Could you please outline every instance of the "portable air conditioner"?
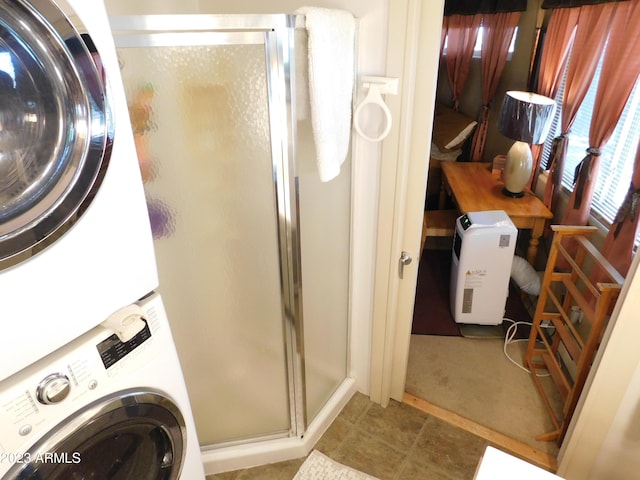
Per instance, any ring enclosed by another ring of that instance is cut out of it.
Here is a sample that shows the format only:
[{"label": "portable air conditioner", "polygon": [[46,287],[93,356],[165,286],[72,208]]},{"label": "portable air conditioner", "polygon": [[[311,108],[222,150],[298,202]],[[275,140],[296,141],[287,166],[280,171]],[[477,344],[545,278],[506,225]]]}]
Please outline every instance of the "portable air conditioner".
[{"label": "portable air conditioner", "polygon": [[487,325],[499,325],[503,321],[511,271],[517,237],[517,229],[504,211],[471,212],[457,218],[452,253],[450,293],[450,305],[452,314],[456,323]]}]

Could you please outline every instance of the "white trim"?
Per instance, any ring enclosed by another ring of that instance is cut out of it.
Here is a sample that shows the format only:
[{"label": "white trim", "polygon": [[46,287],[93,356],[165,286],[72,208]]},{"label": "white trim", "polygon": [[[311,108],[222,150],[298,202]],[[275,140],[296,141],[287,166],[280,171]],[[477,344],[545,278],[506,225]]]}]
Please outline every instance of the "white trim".
[{"label": "white trim", "polygon": [[[430,138],[438,66],[439,40],[444,0],[425,5],[417,0],[390,3],[389,23],[387,75],[401,79],[401,93],[397,99],[388,99],[388,104],[395,118],[399,119],[383,147],[380,190],[377,256],[372,338],[371,383],[371,399],[386,406],[391,397],[401,401],[404,386],[409,345],[411,313],[406,308],[412,311],[417,273],[422,215],[414,215],[414,209],[420,210],[424,200]],[[404,281],[399,280],[397,262],[403,250],[409,252],[414,260],[404,272]],[[432,35],[438,35],[437,41],[432,40]],[[403,52],[392,56],[391,52]],[[418,54],[428,56],[420,59]]]},{"label": "white trim", "polygon": [[380,158],[379,146],[362,141],[354,140],[352,148],[352,187],[351,224],[350,276],[349,289],[349,373],[356,381],[356,387],[359,392],[370,395],[370,368],[372,331],[371,325],[373,298],[373,281],[375,274],[375,250],[376,220],[377,210],[371,207],[378,202],[379,163],[372,160]]},{"label": "white trim", "polygon": [[421,11],[412,12],[416,17],[406,30],[413,29],[412,42],[407,44],[407,80],[414,88],[408,94],[405,132],[403,137],[406,147],[406,155],[402,183],[398,183],[400,190],[397,213],[400,218],[397,229],[400,234],[401,250],[411,252],[415,261],[405,271],[404,279],[399,283],[397,305],[389,321],[395,321],[390,377],[390,397],[401,402],[404,395],[419,262],[421,254],[420,249],[428,171],[429,155],[436,97],[439,57],[439,50],[444,2],[431,2],[428,8],[423,6]]},{"label": "white trim", "polygon": [[[401,122],[394,122],[390,134],[383,143],[380,171],[380,181],[378,205],[378,220],[376,254],[376,269],[374,289],[371,352],[371,375],[370,396],[371,400],[386,406],[389,400],[389,343],[394,339],[388,330],[394,322],[388,322],[389,314],[397,286],[397,275],[391,272],[393,246],[394,210],[397,163],[403,160],[399,152]],[[389,4],[388,24],[387,65],[387,76],[399,78],[402,84],[400,95],[388,99],[387,103],[393,118],[400,118],[402,111],[402,102],[405,98],[403,72],[409,5],[412,0],[400,0]],[[391,52],[403,52],[403,55],[392,55]]]}]

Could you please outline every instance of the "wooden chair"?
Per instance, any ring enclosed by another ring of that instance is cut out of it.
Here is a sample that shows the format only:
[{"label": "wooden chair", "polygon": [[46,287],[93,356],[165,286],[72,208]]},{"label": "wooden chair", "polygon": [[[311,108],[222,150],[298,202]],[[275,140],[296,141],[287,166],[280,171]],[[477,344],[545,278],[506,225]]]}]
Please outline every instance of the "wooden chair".
[{"label": "wooden chair", "polygon": [[459,214],[456,210],[453,209],[449,210],[425,210],[423,218],[422,235],[420,252],[422,253],[427,237],[442,237],[453,236],[455,232],[455,226],[456,220]]}]

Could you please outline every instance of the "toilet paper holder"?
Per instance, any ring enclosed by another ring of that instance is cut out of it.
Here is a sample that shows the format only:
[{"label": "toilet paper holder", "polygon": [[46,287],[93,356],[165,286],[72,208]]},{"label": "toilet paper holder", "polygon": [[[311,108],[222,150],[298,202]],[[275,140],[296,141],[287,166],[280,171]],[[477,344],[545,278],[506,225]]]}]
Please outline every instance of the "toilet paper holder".
[{"label": "toilet paper holder", "polygon": [[[398,78],[385,77],[379,76],[364,76],[360,79],[362,88],[368,89],[365,97],[356,107],[354,113],[354,127],[357,133],[366,140],[373,142],[378,142],[384,139],[390,132],[392,125],[392,114],[381,95],[390,94],[396,95],[398,91]],[[363,108],[368,105],[377,105],[382,111],[386,122],[383,131],[376,137],[371,137],[364,132],[361,126],[360,121]]]}]

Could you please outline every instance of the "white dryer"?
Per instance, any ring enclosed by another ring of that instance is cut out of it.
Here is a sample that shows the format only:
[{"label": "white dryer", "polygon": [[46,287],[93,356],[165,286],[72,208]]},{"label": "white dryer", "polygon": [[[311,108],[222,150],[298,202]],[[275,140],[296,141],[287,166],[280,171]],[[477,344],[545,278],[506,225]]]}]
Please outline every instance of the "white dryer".
[{"label": "white dryer", "polygon": [[107,322],[96,327],[79,338],[0,383],[0,480],[31,479],[64,480],[71,479],[107,478],[115,480],[204,480],[204,473],[198,441],[184,381],[161,297],[154,293],[136,304],[121,310]]},{"label": "white dryer", "polygon": [[0,293],[0,379],[4,378],[87,331],[120,307],[130,304],[155,289],[158,283],[150,226],[124,91],[112,36],[103,3],[95,0],[14,0],[0,3]]}]

